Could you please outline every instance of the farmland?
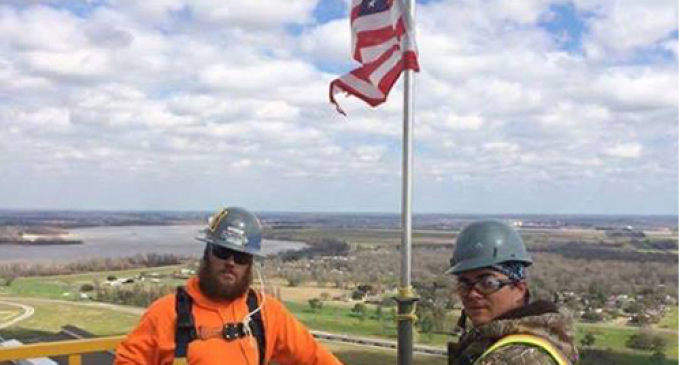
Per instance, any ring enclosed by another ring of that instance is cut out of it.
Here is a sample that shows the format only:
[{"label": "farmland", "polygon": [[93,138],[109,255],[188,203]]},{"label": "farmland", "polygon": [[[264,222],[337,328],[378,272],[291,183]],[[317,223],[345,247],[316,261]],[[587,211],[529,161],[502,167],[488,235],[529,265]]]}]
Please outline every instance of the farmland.
[{"label": "farmland", "polygon": [[[162,268],[69,275],[35,278],[19,278],[9,287],[2,288],[0,299],[27,304],[35,308],[36,313],[33,317],[2,331],[3,336],[22,338],[58,331],[61,326],[69,324],[78,326],[100,336],[124,334],[135,325],[143,309],[123,306],[111,306],[81,299],[77,294],[83,284],[99,281],[104,282],[111,277],[127,277],[152,272],[161,276],[165,275],[162,283],[149,284],[171,287],[184,281],[170,276],[181,267],[174,266]],[[328,301],[321,309],[312,310],[308,304],[309,299],[328,293],[331,297],[343,294],[346,290],[317,286],[285,287],[282,280],[273,280],[268,288],[279,288],[280,295],[290,310],[304,323],[312,329],[369,337],[396,339],[396,331],[393,319],[393,310],[386,308],[380,316],[376,316],[376,306],[368,304],[365,316],[352,311],[352,303]],[[643,352],[629,350],[624,345],[629,336],[638,330],[632,326],[596,325],[583,323],[578,326],[578,342],[589,332],[596,337],[595,348],[607,349],[623,364],[644,364],[649,355]],[[358,359],[358,363],[376,358],[389,358],[395,355],[379,349],[358,349],[345,345],[332,345],[341,357]],[[441,334],[419,333],[416,338],[417,343],[442,347],[455,337]],[[677,332],[662,332],[670,345],[667,352],[669,359],[678,360]],[[671,313],[668,320],[673,318]]]},{"label": "farmland", "polygon": [[[630,349],[626,343],[643,328],[664,339],[666,364],[678,363],[677,261],[677,236],[674,230],[662,230],[652,224],[642,232],[616,228],[568,227],[522,227],[521,232],[535,260],[529,275],[534,297],[559,300],[562,307],[578,319],[576,342],[584,353],[602,353],[611,363],[651,365],[651,352]],[[266,291],[282,300],[293,314],[311,329],[347,335],[396,340],[394,297],[398,278],[400,232],[381,219],[378,226],[356,222],[349,227],[331,222],[299,228],[266,228],[266,239],[299,241],[308,243],[307,249],[269,256],[263,263]],[[196,260],[191,258],[153,257],[130,260],[120,258],[81,263],[77,265],[53,263],[43,269],[38,265],[0,264],[0,299],[32,306],[36,310],[33,316],[0,331],[3,337],[27,338],[55,332],[63,325],[75,325],[101,336],[124,334],[134,326],[146,305],[159,296],[171,292],[198,268]],[[436,316],[435,326],[428,329],[418,322],[415,341],[420,344],[444,348],[447,342],[457,340],[452,334],[461,305],[451,293],[452,278],[444,275],[459,223],[450,226],[432,221],[414,232],[413,285],[422,299],[417,311],[421,319]],[[394,352],[364,347],[330,344],[331,348],[348,364],[394,362]],[[8,318],[18,315],[17,308],[0,307],[0,314]],[[442,358],[418,356],[415,363],[438,362]],[[182,262],[176,265],[158,266],[163,262]],[[592,342],[583,346],[587,335]]]}]

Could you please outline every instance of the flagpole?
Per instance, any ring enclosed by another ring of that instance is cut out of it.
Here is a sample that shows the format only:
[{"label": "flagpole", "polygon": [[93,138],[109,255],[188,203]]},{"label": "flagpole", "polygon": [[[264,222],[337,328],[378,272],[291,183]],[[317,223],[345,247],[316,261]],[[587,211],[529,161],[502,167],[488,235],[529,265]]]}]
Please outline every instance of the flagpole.
[{"label": "flagpole", "polygon": [[[402,189],[402,217],[401,226],[402,230],[401,245],[401,273],[399,294],[397,298],[398,306],[398,365],[411,365],[413,361],[413,332],[415,319],[415,303],[418,299],[414,294],[411,285],[411,257],[412,235],[412,167],[413,157],[412,148],[413,144],[412,135],[414,116],[414,74],[412,70],[406,68],[403,75],[404,94],[403,115]],[[415,5],[415,0],[404,0],[405,12],[413,25]]]}]

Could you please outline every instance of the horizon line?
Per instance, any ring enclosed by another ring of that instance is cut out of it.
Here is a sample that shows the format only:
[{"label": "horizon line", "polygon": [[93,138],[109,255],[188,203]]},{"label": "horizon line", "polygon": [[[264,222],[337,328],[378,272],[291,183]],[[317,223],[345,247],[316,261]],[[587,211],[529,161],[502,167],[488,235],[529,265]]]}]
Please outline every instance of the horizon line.
[{"label": "horizon line", "polygon": [[[654,217],[678,217],[679,213],[576,213],[572,212],[566,213],[544,212],[540,213],[532,212],[527,213],[523,212],[514,213],[504,212],[443,212],[439,211],[417,212],[413,211],[412,215],[444,215],[467,216],[605,216]],[[6,208],[0,207],[0,212],[47,212],[51,213],[62,212],[80,212],[133,213],[213,213],[213,209],[200,210],[196,209],[114,209],[92,208]],[[401,212],[387,211],[333,211],[311,210],[268,210],[248,209],[260,214],[264,213],[269,214],[283,213],[292,214],[314,214],[337,215],[347,214],[358,215],[401,215]]]}]

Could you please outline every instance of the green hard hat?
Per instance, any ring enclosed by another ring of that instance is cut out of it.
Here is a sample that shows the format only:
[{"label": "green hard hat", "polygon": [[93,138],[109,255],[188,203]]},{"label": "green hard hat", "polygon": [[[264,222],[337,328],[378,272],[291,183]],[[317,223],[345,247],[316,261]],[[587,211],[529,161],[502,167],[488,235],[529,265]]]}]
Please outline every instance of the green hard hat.
[{"label": "green hard hat", "polygon": [[261,257],[262,226],[258,218],[251,212],[243,208],[232,207],[222,209],[210,218],[207,226],[196,239],[207,243],[256,256]]},{"label": "green hard hat", "polygon": [[520,262],[531,266],[532,261],[526,250],[520,235],[512,228],[505,224],[497,221],[480,221],[468,225],[459,233],[447,273],[452,274],[459,274],[463,272],[485,268],[506,262]]}]

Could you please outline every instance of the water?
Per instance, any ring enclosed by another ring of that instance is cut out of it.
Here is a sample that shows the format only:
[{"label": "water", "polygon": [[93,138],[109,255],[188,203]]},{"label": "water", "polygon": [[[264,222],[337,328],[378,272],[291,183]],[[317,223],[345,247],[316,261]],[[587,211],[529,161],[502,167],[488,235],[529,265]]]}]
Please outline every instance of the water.
[{"label": "water", "polygon": [[[48,245],[34,246],[12,245],[0,245],[0,261],[73,261],[82,259],[118,257],[152,253],[200,257],[205,243],[193,239],[204,226],[200,225],[183,225],[181,226],[149,226],[95,227],[76,229],[71,229],[69,238],[81,240],[83,244],[71,245]],[[305,244],[301,242],[286,241],[264,240],[262,246],[264,255],[288,250],[305,248]]]}]

